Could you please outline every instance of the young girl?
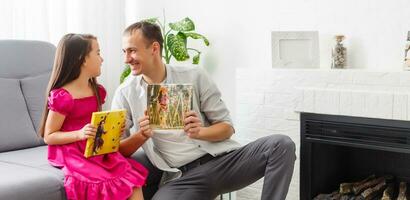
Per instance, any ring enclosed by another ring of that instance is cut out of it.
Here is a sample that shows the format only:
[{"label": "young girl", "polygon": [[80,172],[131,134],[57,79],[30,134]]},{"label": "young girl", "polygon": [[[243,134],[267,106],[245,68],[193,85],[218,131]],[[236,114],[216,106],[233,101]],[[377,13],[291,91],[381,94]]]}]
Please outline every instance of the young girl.
[{"label": "young girl", "polygon": [[83,155],[86,144],[86,139],[94,137],[96,133],[96,128],[90,124],[92,112],[99,111],[106,97],[106,91],[102,86],[97,84],[95,77],[100,75],[102,60],[96,36],[82,34],[67,34],[60,41],[57,48],[53,69],[47,91],[47,100],[40,130],[41,135],[48,145],[48,159],[51,165],[61,168],[65,174],[64,185],[66,191],[67,199],[90,200],[104,200],[143,199],[141,187],[145,182],[148,172],[142,165],[133,160],[123,157],[119,152],[87,158]]}]

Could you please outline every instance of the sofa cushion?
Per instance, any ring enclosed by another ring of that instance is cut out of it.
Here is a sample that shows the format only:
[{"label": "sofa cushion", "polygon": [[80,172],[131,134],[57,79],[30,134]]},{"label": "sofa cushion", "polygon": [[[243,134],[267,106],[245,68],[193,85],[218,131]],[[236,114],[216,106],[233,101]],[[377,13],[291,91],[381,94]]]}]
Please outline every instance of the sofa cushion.
[{"label": "sofa cushion", "polygon": [[38,131],[39,125],[45,104],[45,96],[46,90],[50,75],[50,73],[46,73],[39,76],[21,79],[21,86],[25,100],[26,100],[28,110],[32,121],[35,128],[36,132]]},{"label": "sofa cushion", "polygon": [[0,153],[0,162],[4,162],[21,165],[28,166],[44,170],[52,173],[60,177],[60,178],[62,182],[64,178],[64,174],[63,171],[50,165],[48,162],[47,157],[47,146],[39,146],[37,147],[12,151]]},{"label": "sofa cushion", "polygon": [[3,173],[0,173],[0,199],[17,199],[44,200],[65,199],[65,191],[63,186],[63,182],[59,177],[52,173],[42,170],[25,166],[1,162],[0,163],[0,171]]},{"label": "sofa cushion", "polygon": [[26,103],[21,91],[20,86],[19,80],[11,79],[4,79],[0,78],[0,105],[1,109],[0,124],[1,129],[0,136],[0,152],[19,149],[36,146],[40,145],[40,140],[37,136],[33,126],[33,124],[28,113]]},{"label": "sofa cushion", "polygon": [[50,72],[52,68],[54,57],[56,47],[50,43],[41,41],[17,40],[0,40],[0,78],[9,78],[20,79],[31,76],[37,76],[46,72]]}]

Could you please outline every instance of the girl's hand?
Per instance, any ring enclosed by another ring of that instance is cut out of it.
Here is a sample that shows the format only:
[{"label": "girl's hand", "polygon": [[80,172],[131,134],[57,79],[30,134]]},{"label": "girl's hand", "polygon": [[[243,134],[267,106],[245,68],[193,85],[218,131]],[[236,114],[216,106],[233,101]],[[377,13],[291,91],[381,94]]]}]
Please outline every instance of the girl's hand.
[{"label": "girl's hand", "polygon": [[78,140],[82,140],[90,138],[94,138],[96,134],[97,129],[92,125],[90,124],[86,124],[83,128],[78,131],[77,132],[77,136]]}]

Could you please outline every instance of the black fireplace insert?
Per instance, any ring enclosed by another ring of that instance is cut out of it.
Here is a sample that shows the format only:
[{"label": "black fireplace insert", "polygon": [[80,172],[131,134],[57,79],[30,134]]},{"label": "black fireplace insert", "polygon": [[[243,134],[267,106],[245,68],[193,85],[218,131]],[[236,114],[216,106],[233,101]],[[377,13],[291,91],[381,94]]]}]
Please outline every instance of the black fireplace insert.
[{"label": "black fireplace insert", "polygon": [[395,181],[399,182],[403,181],[410,182],[410,121],[367,118],[335,115],[331,115],[307,113],[301,113],[300,121],[301,125],[300,179],[300,200],[311,200],[317,195],[323,193],[330,193],[337,189],[342,182],[353,182],[367,177],[372,174],[378,176],[391,175],[395,177]]}]

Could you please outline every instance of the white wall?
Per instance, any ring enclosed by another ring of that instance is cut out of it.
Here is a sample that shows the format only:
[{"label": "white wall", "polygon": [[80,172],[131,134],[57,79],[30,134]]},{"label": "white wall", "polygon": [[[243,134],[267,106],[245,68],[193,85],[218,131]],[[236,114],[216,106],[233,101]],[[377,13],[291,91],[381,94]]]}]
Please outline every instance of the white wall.
[{"label": "white wall", "polygon": [[341,1],[329,0],[273,0],[247,1],[227,0],[221,1],[213,0],[205,1],[177,0],[169,1],[165,0],[139,1],[133,0],[135,5],[135,14],[130,21],[153,16],[162,16],[162,9],[166,10],[168,21],[174,21],[189,15],[195,22],[198,31],[209,37],[212,46],[207,49],[202,63],[210,72],[222,91],[229,108],[235,112],[235,85],[233,77],[236,68],[271,68],[271,51],[270,32],[274,30],[286,31],[291,30],[318,30],[320,43],[320,58],[321,68],[330,68],[330,53],[333,42],[333,34],[345,34],[348,51],[348,64],[353,68],[365,68],[384,71],[401,70],[401,64],[403,59],[405,39],[410,26],[410,11],[410,1],[404,0],[397,0],[393,1],[383,0],[374,1],[370,0],[345,0]]}]

